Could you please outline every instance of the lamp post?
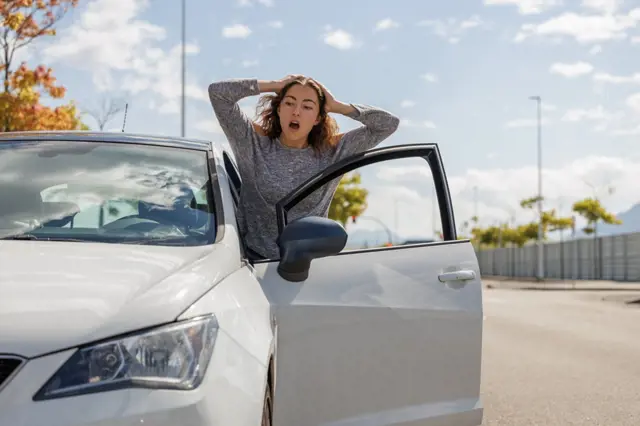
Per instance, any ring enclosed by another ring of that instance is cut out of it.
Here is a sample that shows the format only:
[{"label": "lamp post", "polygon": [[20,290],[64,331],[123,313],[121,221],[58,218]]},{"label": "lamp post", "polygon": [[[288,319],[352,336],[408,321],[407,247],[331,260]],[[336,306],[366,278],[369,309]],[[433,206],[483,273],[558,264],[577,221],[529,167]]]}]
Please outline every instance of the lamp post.
[{"label": "lamp post", "polygon": [[543,230],[542,221],[543,217],[542,206],[542,153],[541,130],[541,96],[530,96],[529,99],[537,102],[537,141],[538,163],[538,212],[539,218],[538,222],[537,255],[537,276],[538,280],[542,280],[544,277],[544,267],[542,234]]},{"label": "lamp post", "polygon": [[388,244],[392,245],[394,243],[393,239],[393,235],[391,231],[387,225],[381,220],[376,217],[372,216],[360,216],[356,218],[356,216],[352,217],[352,223],[356,224],[356,219],[359,220],[366,219],[371,220],[379,224],[385,231],[387,235],[388,240]]},{"label": "lamp post", "polygon": [[182,0],[182,25],[181,68],[181,91],[182,89],[181,98],[181,137],[185,137],[185,111],[186,107],[185,96],[185,89],[186,81],[185,83],[186,67],[186,0]]}]

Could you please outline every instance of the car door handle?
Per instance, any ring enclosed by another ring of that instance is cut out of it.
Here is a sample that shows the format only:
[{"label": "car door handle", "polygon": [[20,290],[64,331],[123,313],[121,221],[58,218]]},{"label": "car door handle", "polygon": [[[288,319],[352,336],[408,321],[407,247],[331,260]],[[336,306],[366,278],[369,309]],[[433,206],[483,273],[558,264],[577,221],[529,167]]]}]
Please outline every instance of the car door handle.
[{"label": "car door handle", "polygon": [[472,280],[476,278],[476,273],[472,270],[459,270],[461,271],[448,272],[442,273],[438,275],[438,279],[442,282],[461,281],[467,281]]}]

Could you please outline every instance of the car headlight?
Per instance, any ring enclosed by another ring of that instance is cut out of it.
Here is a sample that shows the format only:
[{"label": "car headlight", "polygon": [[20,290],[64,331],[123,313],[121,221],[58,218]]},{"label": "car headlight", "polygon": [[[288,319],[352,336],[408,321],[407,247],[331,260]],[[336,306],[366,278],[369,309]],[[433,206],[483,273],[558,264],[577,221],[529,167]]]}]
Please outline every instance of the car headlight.
[{"label": "car headlight", "polygon": [[170,325],[81,348],[62,366],[34,397],[34,400],[40,400],[133,387],[185,390],[194,389],[201,383],[211,357],[218,330],[218,324],[215,316],[208,316]]}]

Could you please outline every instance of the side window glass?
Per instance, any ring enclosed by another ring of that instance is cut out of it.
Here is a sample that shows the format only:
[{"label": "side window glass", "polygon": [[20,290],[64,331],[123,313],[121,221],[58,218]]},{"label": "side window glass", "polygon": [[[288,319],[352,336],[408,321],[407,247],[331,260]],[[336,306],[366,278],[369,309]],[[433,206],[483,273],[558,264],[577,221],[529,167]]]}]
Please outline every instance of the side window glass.
[{"label": "side window glass", "polygon": [[223,154],[224,166],[231,186],[231,190],[234,197],[236,204],[238,201],[242,183],[240,175],[238,170],[235,164],[229,155],[225,151]]},{"label": "side window glass", "polygon": [[335,194],[330,208],[329,217],[342,223],[348,232],[349,238],[345,251],[410,244],[418,244],[442,240],[442,225],[434,180],[428,162],[421,158],[405,158],[379,162],[356,169],[344,176]]}]

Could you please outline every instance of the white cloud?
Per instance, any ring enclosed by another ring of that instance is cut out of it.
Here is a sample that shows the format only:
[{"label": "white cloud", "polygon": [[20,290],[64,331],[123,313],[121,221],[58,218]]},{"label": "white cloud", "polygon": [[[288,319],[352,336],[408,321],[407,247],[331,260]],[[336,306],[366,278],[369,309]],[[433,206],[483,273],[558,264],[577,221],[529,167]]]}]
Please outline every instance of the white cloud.
[{"label": "white cloud", "polygon": [[595,55],[601,53],[602,51],[602,46],[600,45],[594,45],[589,51],[589,52],[591,55]]},{"label": "white cloud", "polygon": [[[241,7],[250,7],[254,5],[254,0],[236,0],[236,4]],[[274,1],[272,0],[255,0],[255,2],[267,7],[273,7],[274,5]]]},{"label": "white cloud", "polygon": [[539,14],[562,4],[561,0],[484,0],[484,4],[488,6],[492,6],[509,5],[516,6],[520,14],[525,15]]},{"label": "white cloud", "polygon": [[566,12],[539,24],[523,24],[520,31],[513,41],[521,42],[528,38],[535,36],[542,37],[570,37],[583,44],[596,43],[627,38],[629,29],[635,28],[640,18],[640,9],[634,9],[626,14],[614,14],[592,15],[578,14],[574,12]]},{"label": "white cloud", "polygon": [[386,18],[382,20],[381,20],[376,23],[376,31],[379,31],[386,30],[399,27],[399,23],[395,21],[390,18]]},{"label": "white cloud", "polygon": [[606,120],[611,119],[617,115],[609,112],[604,109],[602,105],[598,106],[593,108],[587,109],[579,109],[581,108],[570,109],[566,111],[562,119],[564,121],[574,122],[578,122],[584,120]]},{"label": "white cloud", "polygon": [[584,7],[598,12],[611,14],[617,11],[622,2],[621,0],[582,0],[582,6]]},{"label": "white cloud", "polygon": [[342,50],[348,50],[356,47],[358,43],[356,41],[353,35],[341,29],[332,30],[330,26],[326,26],[326,31],[324,35],[324,42],[328,45],[337,49]]},{"label": "white cloud", "polygon": [[[157,47],[157,43],[166,40],[166,29],[137,18],[150,3],[146,0],[95,0],[88,3],[80,16],[71,26],[60,31],[57,40],[43,49],[45,60],[51,63],[61,62],[92,72],[94,83],[98,91],[123,92],[130,94],[145,92],[153,96],[150,105],[154,105],[160,112],[171,113],[179,111],[177,103],[181,94],[180,75],[181,46],[177,45],[167,51]],[[208,101],[206,90],[188,76],[186,94],[189,98]],[[186,54],[191,55],[199,53],[199,46],[189,43],[186,47]]]},{"label": "white cloud", "polygon": [[640,93],[636,93],[631,95],[626,99],[626,105],[630,108],[635,112],[639,114],[640,114]]},{"label": "white cloud", "polygon": [[226,38],[246,38],[252,33],[251,29],[247,26],[242,24],[236,24],[224,27],[222,30],[222,36]]},{"label": "white cloud", "polygon": [[438,77],[435,74],[431,73],[426,73],[421,75],[421,78],[430,83],[434,83],[438,81]]},{"label": "white cloud", "polygon": [[416,102],[411,100],[403,100],[400,105],[403,108],[410,108],[416,105]]},{"label": "white cloud", "polygon": [[612,134],[618,136],[635,136],[640,135],[640,125],[636,125],[638,126],[627,128],[622,128],[614,131]]},{"label": "white cloud", "polygon": [[629,76],[622,76],[614,75],[607,73],[602,72],[596,73],[593,77],[594,81],[604,83],[618,84],[635,83],[640,83],[640,73],[635,73]]},{"label": "white cloud", "polygon": [[266,24],[269,26],[275,29],[279,29],[283,28],[283,22],[281,21],[271,21]]},{"label": "white cloud", "polygon": [[[416,190],[407,185],[390,183],[378,184],[373,187],[368,186],[365,178],[363,182],[370,192],[367,201],[367,209],[356,224],[348,223],[347,230],[349,234],[353,235],[358,231],[374,231],[367,241],[371,245],[386,243],[388,238],[385,230],[385,226],[402,239],[410,237],[432,238],[432,229],[441,230],[441,224],[437,208],[434,211],[432,197],[422,195]],[[429,176],[427,181],[423,178],[420,182],[433,182]],[[416,216],[415,212],[422,212]],[[435,211],[435,217],[431,214]]]},{"label": "white cloud", "polygon": [[423,20],[417,23],[417,25],[431,28],[434,34],[446,40],[452,44],[457,44],[465,33],[474,28],[481,28],[489,26],[479,17],[475,15],[465,20],[461,20],[454,18],[449,18],[445,20]]},{"label": "white cloud", "polygon": [[398,182],[415,179],[423,179],[425,178],[432,179],[432,175],[429,168],[424,165],[409,165],[401,167],[390,166],[384,163],[379,169],[377,173],[377,178],[387,181],[396,183]]},{"label": "white cloud", "polygon": [[561,75],[565,77],[571,78],[580,76],[591,73],[594,69],[592,65],[588,63],[584,62],[577,62],[575,63],[555,63],[548,69],[552,73]]},{"label": "white cloud", "polygon": [[45,48],[43,53],[48,60],[56,60],[72,61],[80,63],[102,64],[113,69],[126,70],[132,68],[132,63],[139,58],[139,54],[149,49],[154,42],[165,40],[166,32],[164,28],[136,18],[148,5],[148,1],[114,0],[96,0],[87,4],[86,8],[77,21],[70,27],[59,31],[59,38],[56,42]]},{"label": "white cloud", "polygon": [[[611,185],[616,189],[615,193],[603,199],[605,207],[615,212],[624,211],[639,201],[637,183],[640,179],[640,155],[624,158],[597,156],[582,157],[556,167],[543,167],[543,194],[545,198],[544,207],[560,209],[560,214],[569,214],[572,202],[593,194],[592,190],[585,182],[589,182],[599,189]],[[523,223],[533,220],[533,213],[519,207],[520,200],[533,196],[537,191],[537,169],[534,158],[531,166],[516,168],[470,169],[459,175],[449,174],[448,180],[458,227],[474,215],[474,187],[478,187],[478,210],[482,226],[508,221],[513,214],[517,223]],[[392,162],[389,167],[381,166],[377,177],[385,183],[379,188],[369,188],[371,201],[365,214],[375,216],[393,228],[394,220],[394,209],[398,209],[402,221],[397,225],[401,235],[413,234],[412,229],[419,229],[419,233],[429,235],[431,227],[431,206],[429,194],[433,181],[426,167],[394,167]],[[417,192],[420,198],[408,195]],[[414,215],[418,210],[422,214]],[[401,191],[402,186],[407,190]]]},{"label": "white cloud", "polygon": [[400,126],[405,127],[418,127],[425,128],[434,129],[437,127],[436,126],[433,122],[428,120],[416,121],[408,119],[402,119],[400,123]]},{"label": "white cloud", "polygon": [[597,105],[599,106],[587,109],[576,108],[567,110],[563,116],[562,121],[575,123],[585,121],[591,121],[596,123],[594,130],[599,131],[603,131],[609,129],[612,124],[619,122],[624,118],[624,112],[609,112],[601,105]]},{"label": "white cloud", "polygon": [[[537,126],[537,119],[533,118],[523,118],[519,119],[515,119],[508,121],[505,125],[506,128],[515,128],[532,127]],[[541,121],[542,124],[549,124],[549,120],[543,117]]]}]

